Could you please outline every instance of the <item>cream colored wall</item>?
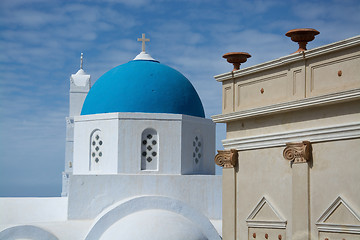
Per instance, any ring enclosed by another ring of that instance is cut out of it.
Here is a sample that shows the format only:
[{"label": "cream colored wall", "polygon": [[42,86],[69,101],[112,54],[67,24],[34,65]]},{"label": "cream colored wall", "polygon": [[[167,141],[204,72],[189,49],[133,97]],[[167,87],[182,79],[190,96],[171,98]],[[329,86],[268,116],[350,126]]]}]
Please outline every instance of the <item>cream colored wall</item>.
[{"label": "cream colored wall", "polygon": [[[309,52],[309,57],[305,54],[300,53],[292,55],[294,59],[279,59],[272,62],[268,62],[265,71],[264,67],[251,71],[246,69],[233,73],[220,80],[223,84],[223,114],[251,109],[264,106],[297,100],[359,88],[360,84],[359,78],[360,74],[360,44],[338,51],[331,51],[331,47],[326,51],[320,51],[316,52],[316,49]],[[276,66],[272,67],[278,61],[282,62]]]},{"label": "cream colored wall", "polygon": [[319,128],[334,125],[339,125],[347,123],[359,122],[360,118],[360,100],[356,101],[348,102],[317,107],[318,108],[310,108],[278,114],[241,119],[227,123],[227,132],[226,139],[233,139],[241,137],[241,138],[269,134],[274,134],[296,130],[302,130],[312,128]]},{"label": "cream colored wall", "polygon": [[299,99],[304,97],[305,83],[305,69],[303,61],[288,65],[282,66],[263,72],[259,72],[235,79],[235,94],[234,98],[235,106],[235,111],[240,111],[261,106],[274,104],[276,103]]},{"label": "cream colored wall", "polygon": [[223,91],[222,96],[223,94],[222,107],[222,113],[229,113],[234,111],[234,80],[232,79],[228,80],[223,82]]},{"label": "cream colored wall", "polygon": [[[355,213],[360,214],[360,138],[359,138],[340,141],[333,141],[313,144],[313,166],[310,170],[310,212],[311,232],[312,236],[318,236],[317,228],[315,225],[317,221],[326,210],[335,201],[337,197],[341,196],[349,205],[353,209]],[[351,215],[345,212],[337,219],[331,219],[335,222],[346,224],[351,223],[344,220]],[[344,234],[340,234],[346,239]],[[357,235],[358,239],[360,239],[360,235]],[[360,221],[356,221],[359,225]],[[357,223],[354,220],[353,224]]]},{"label": "cream colored wall", "polygon": [[[330,93],[343,91],[358,88],[360,87],[360,83],[359,79],[360,75],[360,45],[351,48],[333,52],[310,59],[306,61],[307,68],[306,69],[306,97],[313,97]],[[341,71],[341,74],[338,72]]]},{"label": "cream colored wall", "polygon": [[[236,175],[236,205],[237,209],[236,214],[237,218],[237,234],[236,239],[246,239],[248,235],[248,228],[246,220],[250,214],[262,197],[265,197],[273,206],[284,219],[288,221],[288,226],[287,231],[291,233],[291,185],[292,181],[291,174],[291,169],[288,162],[282,158],[282,152],[283,148],[266,148],[268,149],[251,150],[238,152],[239,156],[238,171]],[[268,218],[263,216],[262,220],[273,220],[269,214]],[[292,234],[286,234],[290,236]]]}]

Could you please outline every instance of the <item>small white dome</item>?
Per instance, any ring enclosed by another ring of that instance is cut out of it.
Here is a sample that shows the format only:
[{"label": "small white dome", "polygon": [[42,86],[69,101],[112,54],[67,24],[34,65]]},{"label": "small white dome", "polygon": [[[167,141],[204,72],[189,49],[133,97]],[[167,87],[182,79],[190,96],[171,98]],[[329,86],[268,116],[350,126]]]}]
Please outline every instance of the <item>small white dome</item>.
[{"label": "small white dome", "polygon": [[76,74],[72,74],[70,79],[71,81],[75,86],[84,87],[90,84],[90,75],[88,75],[81,67],[77,72]]},{"label": "small white dome", "polygon": [[85,71],[81,68],[82,69],[79,69],[75,75],[87,75]]},{"label": "small white dome", "polygon": [[121,219],[115,223],[102,234],[100,240],[110,240],[114,239],[131,240],[185,240],[208,240],[197,226],[197,224],[192,222],[179,214],[164,210],[144,210],[129,215]]},{"label": "small white dome", "polygon": [[147,53],[142,51],[143,52],[141,52],[132,60],[145,60],[156,61],[155,59],[151,57],[151,55]]}]

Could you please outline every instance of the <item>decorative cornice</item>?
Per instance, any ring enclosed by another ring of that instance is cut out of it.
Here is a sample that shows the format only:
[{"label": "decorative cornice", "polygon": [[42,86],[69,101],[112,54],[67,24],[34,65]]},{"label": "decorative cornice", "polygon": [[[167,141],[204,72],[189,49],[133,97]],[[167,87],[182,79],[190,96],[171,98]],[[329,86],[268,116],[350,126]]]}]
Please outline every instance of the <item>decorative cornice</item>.
[{"label": "decorative cornice", "polygon": [[360,99],[360,88],[346,91],[335,93],[314,97],[302,99],[294,101],[276,104],[271,105],[242,111],[235,112],[224,114],[215,115],[211,117],[215,123],[224,123],[228,122],[247,118],[279,113],[311,107],[330,104],[359,99]]},{"label": "decorative cornice", "polygon": [[313,49],[307,50],[303,52],[292,54],[273,60],[263,63],[252,66],[232,72],[230,72],[214,76],[215,80],[220,82],[231,79],[243,76],[262,71],[287,64],[295,62],[333,52],[339,50],[344,49],[355,46],[360,44],[360,35],[340,41],[326,45],[321,46]]},{"label": "decorative cornice", "polygon": [[229,149],[231,150],[218,150],[218,154],[215,157],[215,163],[221,167],[228,168],[234,168],[236,165],[238,158],[238,154],[237,150],[233,149]]},{"label": "decorative cornice", "polygon": [[300,141],[305,138],[313,143],[329,141],[338,140],[342,140],[360,137],[360,122],[352,122],[354,123],[349,123],[324,127],[311,128],[293,131],[288,131],[279,133],[265,134],[255,136],[238,138],[226,139],[222,141],[224,148],[227,149],[247,150],[264,148],[273,147],[278,147],[285,146],[287,142],[296,142]]},{"label": "decorative cornice", "polygon": [[318,223],[316,224],[319,232],[330,232],[345,233],[356,234],[360,234],[360,225],[339,224],[329,224],[321,223],[323,224]]},{"label": "decorative cornice", "polygon": [[295,164],[298,163],[305,163],[310,161],[311,155],[311,143],[308,141],[302,141],[304,142],[296,143],[286,143],[286,147],[283,152],[283,156],[286,160],[290,161]]}]

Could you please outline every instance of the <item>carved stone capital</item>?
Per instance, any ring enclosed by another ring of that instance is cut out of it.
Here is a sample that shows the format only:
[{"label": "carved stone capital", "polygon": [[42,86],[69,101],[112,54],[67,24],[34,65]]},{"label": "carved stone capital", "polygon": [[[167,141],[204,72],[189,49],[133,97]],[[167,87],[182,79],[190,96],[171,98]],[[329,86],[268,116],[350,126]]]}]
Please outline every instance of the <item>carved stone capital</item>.
[{"label": "carved stone capital", "polygon": [[232,149],[230,150],[218,150],[218,154],[215,157],[215,163],[221,167],[227,168],[231,168],[235,167],[237,162],[238,156],[238,152],[236,149]]},{"label": "carved stone capital", "polygon": [[290,161],[295,164],[296,163],[305,163],[310,161],[311,155],[311,143],[308,141],[302,141],[304,142],[296,143],[286,143],[286,147],[283,152],[283,156],[286,160]]}]

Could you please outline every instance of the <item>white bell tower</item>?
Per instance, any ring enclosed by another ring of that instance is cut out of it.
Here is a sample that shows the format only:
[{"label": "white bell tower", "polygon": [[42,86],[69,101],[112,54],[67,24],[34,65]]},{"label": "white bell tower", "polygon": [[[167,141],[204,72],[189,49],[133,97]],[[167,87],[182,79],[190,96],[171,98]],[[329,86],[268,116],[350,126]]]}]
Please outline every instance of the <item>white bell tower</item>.
[{"label": "white bell tower", "polygon": [[74,116],[80,116],[81,112],[84,101],[91,87],[90,75],[86,73],[83,69],[83,53],[81,53],[80,64],[80,68],[76,74],[72,74],[70,78],[69,111],[69,117],[66,118],[66,134],[65,157],[65,169],[63,173],[62,186],[62,192],[61,196],[67,196],[68,192],[68,187],[70,174],[74,171],[72,170],[73,162],[73,153],[74,131],[73,129],[74,125]]}]

